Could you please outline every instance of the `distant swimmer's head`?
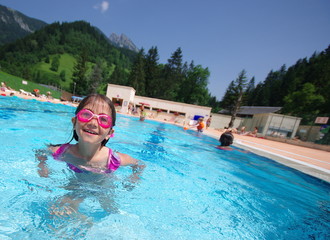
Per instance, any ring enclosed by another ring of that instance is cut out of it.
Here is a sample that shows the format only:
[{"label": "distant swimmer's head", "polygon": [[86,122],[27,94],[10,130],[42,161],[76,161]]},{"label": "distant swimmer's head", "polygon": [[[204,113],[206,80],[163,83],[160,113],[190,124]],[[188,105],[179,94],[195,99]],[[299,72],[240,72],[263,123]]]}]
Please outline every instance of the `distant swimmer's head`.
[{"label": "distant swimmer's head", "polygon": [[221,144],[221,146],[231,146],[229,145],[233,144],[234,136],[233,137],[232,133],[228,132],[226,132],[221,135],[219,140]]}]

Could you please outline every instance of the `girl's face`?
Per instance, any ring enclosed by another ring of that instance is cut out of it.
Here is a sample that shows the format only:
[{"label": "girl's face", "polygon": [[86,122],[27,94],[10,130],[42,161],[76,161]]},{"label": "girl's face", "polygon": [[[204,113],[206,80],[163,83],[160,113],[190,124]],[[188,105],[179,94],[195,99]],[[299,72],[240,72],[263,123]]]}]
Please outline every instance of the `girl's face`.
[{"label": "girl's face", "polygon": [[[80,142],[82,142],[94,144],[101,144],[102,141],[109,138],[113,131],[111,126],[108,128],[101,127],[96,116],[94,116],[91,120],[87,122],[79,121],[76,117],[72,118],[72,121]],[[83,109],[87,109],[91,111],[96,115],[105,114],[111,117],[111,111],[110,107],[106,104],[99,101],[95,103],[90,103],[83,107]]]}]

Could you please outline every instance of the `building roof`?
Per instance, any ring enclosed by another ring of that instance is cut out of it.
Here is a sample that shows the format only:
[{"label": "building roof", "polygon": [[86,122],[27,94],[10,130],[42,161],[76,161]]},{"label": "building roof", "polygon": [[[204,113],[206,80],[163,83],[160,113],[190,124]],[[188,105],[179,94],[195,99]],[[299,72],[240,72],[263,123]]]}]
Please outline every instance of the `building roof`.
[{"label": "building roof", "polygon": [[[238,111],[237,114],[238,115],[252,115],[264,113],[275,113],[281,110],[283,108],[281,107],[275,107],[257,106],[241,106]],[[222,110],[218,113],[227,114],[229,114],[229,111],[227,110]]]},{"label": "building roof", "polygon": [[251,115],[265,113],[275,113],[281,110],[283,108],[281,107],[274,107],[256,106],[243,106],[239,108],[238,114],[245,115]]}]

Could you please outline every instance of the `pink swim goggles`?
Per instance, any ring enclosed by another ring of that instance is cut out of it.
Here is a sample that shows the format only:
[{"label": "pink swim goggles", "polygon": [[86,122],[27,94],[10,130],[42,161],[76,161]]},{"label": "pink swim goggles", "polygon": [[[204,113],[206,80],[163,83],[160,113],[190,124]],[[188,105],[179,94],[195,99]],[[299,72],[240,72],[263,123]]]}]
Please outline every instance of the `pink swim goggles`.
[{"label": "pink swim goggles", "polygon": [[104,128],[108,128],[112,126],[112,117],[106,114],[95,114],[90,110],[86,109],[83,109],[79,111],[76,116],[80,122],[87,122],[91,121],[94,117],[96,117],[100,126]]}]

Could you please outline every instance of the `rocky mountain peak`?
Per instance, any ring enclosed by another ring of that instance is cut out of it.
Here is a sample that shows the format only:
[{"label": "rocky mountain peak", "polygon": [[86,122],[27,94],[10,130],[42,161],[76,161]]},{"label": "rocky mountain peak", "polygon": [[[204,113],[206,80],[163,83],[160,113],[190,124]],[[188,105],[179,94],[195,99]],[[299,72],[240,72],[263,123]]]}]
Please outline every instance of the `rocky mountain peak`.
[{"label": "rocky mountain peak", "polygon": [[109,38],[109,39],[115,46],[123,48],[126,48],[133,51],[138,52],[139,50],[136,46],[132,41],[132,40],[127,37],[126,35],[122,34],[120,36],[114,33],[112,33]]},{"label": "rocky mountain peak", "polygon": [[17,11],[2,5],[0,5],[0,44],[11,42],[19,38],[21,38],[47,25],[48,24],[44,22],[33,18],[28,17],[21,13]]}]

